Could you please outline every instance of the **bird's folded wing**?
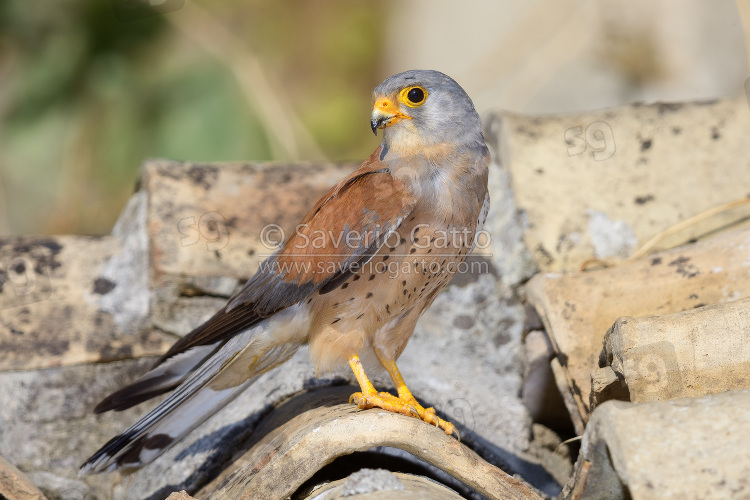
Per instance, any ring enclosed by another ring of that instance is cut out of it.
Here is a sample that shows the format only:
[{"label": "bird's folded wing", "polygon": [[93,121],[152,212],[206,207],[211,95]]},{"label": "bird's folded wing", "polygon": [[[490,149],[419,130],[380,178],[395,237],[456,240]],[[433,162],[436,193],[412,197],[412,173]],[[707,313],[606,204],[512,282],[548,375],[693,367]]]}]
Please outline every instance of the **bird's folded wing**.
[{"label": "bird's folded wing", "polygon": [[[222,308],[208,320],[178,341],[155,364],[151,370],[132,383],[111,394],[98,403],[94,411],[100,413],[112,410],[120,411],[131,407],[151,398],[170,391],[179,385],[195,370],[213,355],[226,340],[257,325],[264,319],[249,308],[239,308],[229,312]],[[194,342],[193,339],[205,339],[205,342]]]},{"label": "bird's folded wing", "polygon": [[404,183],[394,178],[389,170],[379,162],[380,147],[360,167],[330,190],[310,211],[281,248],[262,263],[259,270],[229,302],[226,306],[205,323],[181,339],[160,359],[160,363],[177,354],[198,345],[208,345],[227,338],[292,305],[301,301],[316,292],[326,293],[341,284],[373,256],[414,208],[417,199]]},{"label": "bird's folded wing", "polygon": [[223,345],[215,355],[191,372],[185,381],[153,410],[124,432],[108,442],[81,466],[80,475],[112,471],[118,468],[137,468],[151,462],[193,429],[230,402],[260,375],[288,359],[298,348],[300,344],[290,342],[275,345],[262,337],[262,333],[273,334],[266,328],[261,328],[261,339],[251,330],[246,330]]},{"label": "bird's folded wing", "polygon": [[219,349],[221,341],[210,345],[195,346],[172,357],[166,362],[162,363],[143,375],[134,382],[111,394],[97,404],[94,410],[95,414],[112,410],[121,411],[173,389],[183,382],[193,371]]}]

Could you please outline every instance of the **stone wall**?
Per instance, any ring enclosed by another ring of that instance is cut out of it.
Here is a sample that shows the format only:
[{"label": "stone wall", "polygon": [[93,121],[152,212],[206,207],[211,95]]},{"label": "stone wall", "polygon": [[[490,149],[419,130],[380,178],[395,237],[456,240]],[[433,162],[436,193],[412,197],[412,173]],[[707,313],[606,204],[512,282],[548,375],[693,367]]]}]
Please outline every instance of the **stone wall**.
[{"label": "stone wall", "polygon": [[[485,482],[473,482],[444,451],[419,455],[398,433],[413,422],[394,415],[371,420],[389,439],[363,449],[343,446],[307,465],[321,484],[348,476],[345,467],[384,468],[431,477],[467,497],[555,497],[562,491],[571,498],[596,498],[604,489],[634,498],[674,498],[674,484],[662,477],[654,491],[640,488],[654,470],[638,472],[633,448],[621,446],[614,455],[599,452],[622,432],[642,444],[637,453],[662,456],[669,444],[646,439],[653,429],[637,422],[651,417],[660,401],[677,398],[690,408],[717,403],[745,413],[748,320],[746,298],[750,295],[749,158],[746,146],[750,117],[744,100],[638,105],[573,116],[533,117],[499,112],[485,117],[485,132],[494,154],[490,177],[492,207],[486,227],[491,237],[423,317],[399,364],[415,396],[458,425],[463,439],[454,452],[486,469]],[[144,372],[157,355],[224,304],[325,190],[356,166],[351,164],[196,164],[151,159],[143,164],[139,186],[109,236],[0,237],[0,394],[7,395],[0,411],[0,493],[9,498],[163,498],[179,490],[204,498],[230,476],[259,487],[266,476],[240,468],[274,435],[300,438],[300,428],[286,427],[293,417],[316,410],[327,397],[334,406],[353,388],[327,388],[350,381],[350,373],[315,374],[303,349],[285,365],[264,375],[245,393],[153,463],[115,483],[113,474],[77,479],[77,468],[86,457],[153,407],[153,401],[123,412],[92,415],[96,401]],[[626,404],[646,406],[628,413],[628,428],[598,416]],[[690,443],[708,412],[696,410],[679,439]],[[715,477],[735,485],[743,468],[719,466]],[[314,494],[304,473],[288,486],[301,498]],[[585,433],[583,448],[573,472],[577,444],[561,445],[562,439]],[[718,453],[709,440],[696,437],[695,446],[707,454]],[[424,441],[438,446],[441,431],[429,428]],[[320,415],[324,422],[349,417],[344,403],[335,417]],[[727,427],[727,443],[747,438]],[[407,478],[393,483],[419,488]],[[236,482],[220,491],[238,491]]]}]

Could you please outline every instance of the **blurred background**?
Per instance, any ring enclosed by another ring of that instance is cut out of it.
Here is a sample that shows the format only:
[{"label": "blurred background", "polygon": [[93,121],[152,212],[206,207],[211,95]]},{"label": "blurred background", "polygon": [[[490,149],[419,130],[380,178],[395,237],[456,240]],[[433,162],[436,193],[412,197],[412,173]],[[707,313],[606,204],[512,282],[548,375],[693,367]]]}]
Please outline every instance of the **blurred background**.
[{"label": "blurred background", "polygon": [[750,0],[475,0],[460,2],[445,0],[378,1],[350,0],[269,1],[265,0],[62,0],[32,4],[22,0],[1,0],[0,5],[0,234],[107,234],[134,188],[140,163],[149,156],[202,162],[217,161],[363,160],[379,143],[369,130],[371,89],[390,74],[413,68],[441,70],[455,78],[473,98],[480,114],[499,109],[532,114],[569,113],[635,102],[691,100],[741,95],[748,73],[747,38],[742,28],[750,29]]}]

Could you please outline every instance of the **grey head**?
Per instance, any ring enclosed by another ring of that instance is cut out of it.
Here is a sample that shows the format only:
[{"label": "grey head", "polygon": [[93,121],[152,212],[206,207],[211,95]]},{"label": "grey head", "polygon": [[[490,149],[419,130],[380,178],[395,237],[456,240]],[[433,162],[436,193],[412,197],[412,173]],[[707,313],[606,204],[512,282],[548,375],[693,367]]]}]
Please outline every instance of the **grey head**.
[{"label": "grey head", "polygon": [[412,70],[390,76],[374,89],[373,96],[375,102],[371,120],[372,131],[377,133],[377,129],[384,129],[384,144],[386,148],[395,146],[400,149],[449,143],[458,145],[477,142],[484,144],[479,117],[470,98],[460,85],[447,75],[433,70]]}]

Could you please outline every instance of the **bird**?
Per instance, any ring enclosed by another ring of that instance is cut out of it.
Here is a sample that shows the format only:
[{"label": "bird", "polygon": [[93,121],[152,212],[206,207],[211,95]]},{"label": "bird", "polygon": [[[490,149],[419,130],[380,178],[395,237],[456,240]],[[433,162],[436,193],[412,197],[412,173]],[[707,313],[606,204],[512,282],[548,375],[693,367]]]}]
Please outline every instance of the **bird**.
[{"label": "bird", "polygon": [[[128,473],[147,465],[241,393],[262,374],[287,361],[301,346],[308,344],[311,361],[321,372],[349,365],[360,387],[348,401],[361,409],[378,408],[418,418],[458,437],[456,427],[419,403],[405,383],[396,362],[413,333],[418,319],[456,273],[474,246],[475,236],[483,227],[490,204],[487,185],[490,154],[483,135],[480,118],[470,97],[454,79],[435,70],[410,70],[388,77],[374,89],[370,126],[375,135],[382,129],[382,142],[361,165],[324,194],[285,241],[218,312],[178,341],[141,378],[101,400],[94,413],[124,410],[163,393],[171,393],[150,412],[124,432],[110,440],[81,466],[80,475],[117,471]],[[382,365],[393,381],[397,395],[377,391],[366,374],[364,361]]]}]

